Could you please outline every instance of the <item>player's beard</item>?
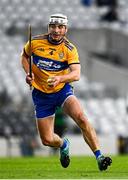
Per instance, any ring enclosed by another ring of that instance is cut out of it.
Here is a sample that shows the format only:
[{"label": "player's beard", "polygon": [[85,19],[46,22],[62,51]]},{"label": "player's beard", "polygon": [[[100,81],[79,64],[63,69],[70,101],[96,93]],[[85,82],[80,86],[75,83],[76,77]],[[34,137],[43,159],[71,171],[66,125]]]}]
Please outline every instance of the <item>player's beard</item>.
[{"label": "player's beard", "polygon": [[65,34],[63,35],[59,35],[55,33],[50,33],[48,38],[49,42],[54,44],[58,44],[62,43],[64,38]]}]

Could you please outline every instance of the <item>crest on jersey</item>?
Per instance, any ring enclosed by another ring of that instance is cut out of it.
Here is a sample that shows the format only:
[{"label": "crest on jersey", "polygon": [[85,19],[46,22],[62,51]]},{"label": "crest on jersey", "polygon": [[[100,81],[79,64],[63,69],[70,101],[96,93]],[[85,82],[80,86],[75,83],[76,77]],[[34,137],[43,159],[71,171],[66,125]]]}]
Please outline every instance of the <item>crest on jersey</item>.
[{"label": "crest on jersey", "polygon": [[59,52],[59,57],[61,60],[64,56],[64,53],[62,52],[60,54]]}]

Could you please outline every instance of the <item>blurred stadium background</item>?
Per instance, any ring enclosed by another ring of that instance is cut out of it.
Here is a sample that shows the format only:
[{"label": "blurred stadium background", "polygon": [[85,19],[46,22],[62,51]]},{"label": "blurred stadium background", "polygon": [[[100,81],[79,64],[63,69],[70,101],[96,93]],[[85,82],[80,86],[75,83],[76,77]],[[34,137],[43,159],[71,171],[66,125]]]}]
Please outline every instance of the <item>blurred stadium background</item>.
[{"label": "blurred stadium background", "polygon": [[[37,0],[0,0],[0,6],[0,83],[1,81],[0,90],[0,156],[4,157],[8,156],[35,155],[50,155],[51,150],[41,145],[36,129],[34,113],[31,97],[31,93],[29,88],[25,83],[25,75],[20,64],[20,54],[24,44],[27,40],[28,36],[28,24],[32,24],[32,35],[46,32],[48,19],[50,14],[62,12],[67,15],[69,19],[69,31],[68,36],[73,43],[78,47],[82,68],[82,76],[79,82],[74,83],[75,93],[79,98],[84,107],[86,114],[93,125],[100,139],[101,148],[105,154],[113,154],[128,153],[128,69],[128,63],[127,59],[128,55],[128,0],[118,0],[116,7],[118,18],[112,21],[103,20],[102,18],[109,9],[112,3],[116,2],[111,0],[87,0],[83,1],[79,0]],[[92,155],[91,151],[84,143],[79,129],[70,118],[65,117],[66,125],[65,135],[71,140],[71,155]]]}]

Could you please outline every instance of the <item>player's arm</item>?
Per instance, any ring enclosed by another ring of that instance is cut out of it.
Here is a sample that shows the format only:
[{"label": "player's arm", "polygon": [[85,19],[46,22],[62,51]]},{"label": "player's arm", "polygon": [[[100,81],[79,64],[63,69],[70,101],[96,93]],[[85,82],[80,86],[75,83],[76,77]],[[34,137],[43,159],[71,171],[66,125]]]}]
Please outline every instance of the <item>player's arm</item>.
[{"label": "player's arm", "polygon": [[61,76],[60,77],[60,83],[65,83],[69,82],[69,83],[74,81],[78,81],[80,78],[80,64],[72,64],[69,66],[69,70],[70,70],[68,74]]},{"label": "player's arm", "polygon": [[24,70],[27,75],[29,72],[29,61],[27,57],[23,54],[21,56],[21,63]]},{"label": "player's arm", "polygon": [[69,83],[74,81],[78,81],[80,78],[80,64],[72,64],[70,65],[69,66],[69,71],[70,69],[69,73],[61,76],[57,76],[51,77],[48,79],[48,84],[51,84],[49,85],[55,87],[56,86],[60,83],[65,83],[69,82]]},{"label": "player's arm", "polygon": [[21,63],[24,70],[26,74],[26,81],[30,86],[32,82],[34,78],[34,76],[32,72],[32,77],[30,77],[29,72],[29,57],[28,57],[23,53],[21,56]]}]

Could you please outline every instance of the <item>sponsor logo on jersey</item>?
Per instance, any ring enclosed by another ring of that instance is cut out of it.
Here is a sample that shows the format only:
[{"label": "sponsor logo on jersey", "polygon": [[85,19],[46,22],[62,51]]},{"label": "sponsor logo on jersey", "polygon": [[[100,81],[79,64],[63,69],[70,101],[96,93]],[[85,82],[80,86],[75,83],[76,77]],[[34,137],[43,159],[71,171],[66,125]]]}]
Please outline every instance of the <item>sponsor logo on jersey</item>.
[{"label": "sponsor logo on jersey", "polygon": [[64,62],[57,61],[53,59],[42,57],[35,55],[33,55],[33,62],[38,68],[49,71],[58,71],[66,69],[69,67],[67,62],[66,61]]},{"label": "sponsor logo on jersey", "polygon": [[44,53],[45,49],[43,48],[39,48],[36,50],[43,51]]}]

